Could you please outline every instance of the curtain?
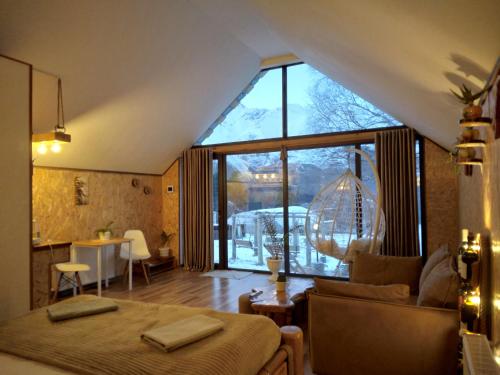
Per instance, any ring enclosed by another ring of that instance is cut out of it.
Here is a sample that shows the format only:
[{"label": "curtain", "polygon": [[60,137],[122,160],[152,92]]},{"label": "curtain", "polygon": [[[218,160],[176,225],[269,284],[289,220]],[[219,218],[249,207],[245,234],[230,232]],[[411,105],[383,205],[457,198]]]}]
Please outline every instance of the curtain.
[{"label": "curtain", "polygon": [[419,256],[417,189],[416,171],[415,132],[412,128],[388,131],[378,132],[376,136],[376,159],[381,182],[382,206],[386,219],[386,233],[380,254],[396,256]]},{"label": "curtain", "polygon": [[213,191],[212,160],[212,152],[208,149],[190,149],[183,152],[183,223],[184,265],[185,269],[192,271],[207,271],[213,268],[213,234],[212,230],[213,218],[213,208],[212,195]]}]

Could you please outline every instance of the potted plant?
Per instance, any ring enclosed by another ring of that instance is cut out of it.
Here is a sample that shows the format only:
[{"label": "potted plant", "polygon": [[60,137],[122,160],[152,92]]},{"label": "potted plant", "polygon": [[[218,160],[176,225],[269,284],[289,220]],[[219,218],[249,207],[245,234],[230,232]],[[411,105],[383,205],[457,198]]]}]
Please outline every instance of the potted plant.
[{"label": "potted plant", "polygon": [[286,285],[287,279],[285,274],[284,273],[280,273],[276,281],[276,291],[279,292],[284,292],[286,289]]},{"label": "potted plant", "polygon": [[264,245],[271,255],[270,257],[266,258],[268,268],[272,273],[269,280],[274,281],[278,280],[278,273],[283,263],[284,245],[287,240],[288,242],[289,233],[297,229],[300,226],[296,226],[289,231],[281,236],[279,235],[276,221],[274,216],[269,214],[265,214],[261,217],[264,225],[264,232],[267,236],[267,241]]},{"label": "potted plant", "polygon": [[480,98],[484,92],[488,90],[488,88],[486,88],[474,94],[473,94],[471,89],[464,84],[460,88],[460,94],[452,90],[450,90],[454,96],[458,98],[462,103],[466,105],[463,111],[463,117],[468,120],[474,120],[481,117],[482,113],[482,109],[480,105],[475,104],[476,100]]},{"label": "potted plant", "polygon": [[159,253],[160,257],[168,257],[170,254],[170,249],[169,245],[171,241],[175,235],[175,233],[170,233],[164,230],[163,230],[161,234],[161,241],[163,242],[163,246],[159,248]]},{"label": "potted plant", "polygon": [[102,240],[109,240],[113,234],[111,227],[112,226],[114,222],[112,221],[108,222],[105,227],[101,228],[96,230],[95,233],[101,241]]}]

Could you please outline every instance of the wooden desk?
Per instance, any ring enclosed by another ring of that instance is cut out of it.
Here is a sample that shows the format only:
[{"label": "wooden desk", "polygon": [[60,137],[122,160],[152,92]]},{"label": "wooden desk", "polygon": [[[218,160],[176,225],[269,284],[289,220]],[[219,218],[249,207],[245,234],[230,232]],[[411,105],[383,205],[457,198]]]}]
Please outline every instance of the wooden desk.
[{"label": "wooden desk", "polygon": [[297,304],[305,300],[304,290],[313,285],[312,279],[294,279],[287,281],[286,291],[277,292],[275,284],[259,288],[254,288],[258,291],[262,291],[262,293],[253,297],[250,295],[250,301],[253,311],[258,314],[267,316],[274,320],[279,326],[287,325],[291,325],[292,323],[293,312]]},{"label": "wooden desk", "polygon": [[[102,275],[101,256],[102,248],[105,248],[110,245],[120,245],[123,243],[129,243],[129,290],[132,290],[132,243],[133,239],[123,238],[114,238],[107,240],[103,240],[97,239],[77,241],[73,242],[70,251],[70,256],[71,262],[78,263],[76,248],[80,248],[95,249],[97,258],[97,282],[98,296],[101,296],[102,288]],[[109,285],[107,270],[107,257],[104,257],[105,277],[105,286],[108,287]],[[76,295],[76,286],[72,289]]]}]

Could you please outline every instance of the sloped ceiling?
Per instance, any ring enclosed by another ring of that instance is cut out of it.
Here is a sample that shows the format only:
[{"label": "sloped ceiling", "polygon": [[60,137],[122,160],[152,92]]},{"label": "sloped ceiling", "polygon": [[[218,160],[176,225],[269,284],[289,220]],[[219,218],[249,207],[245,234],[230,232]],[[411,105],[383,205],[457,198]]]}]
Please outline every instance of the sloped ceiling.
[{"label": "sloped ceiling", "polygon": [[[259,69],[260,58],[255,52],[216,24],[188,1],[87,0],[83,1],[52,0],[48,1],[0,0],[0,53],[32,63],[35,68],[61,76],[63,80],[64,104],[67,127],[74,140],[58,155],[38,156],[35,165],[41,165],[150,173],[162,173],[184,148],[189,147],[253,77]],[[34,131],[51,130],[55,123],[44,121],[38,115],[34,123]],[[40,89],[42,83],[49,81],[46,75],[37,74],[34,81],[34,90]]]},{"label": "sloped ceiling", "polygon": [[[206,0],[176,1],[91,0],[75,2],[60,0],[31,1],[23,0],[0,0],[0,52],[33,63],[36,68],[57,74],[63,78],[67,126],[74,140],[61,155],[40,157],[37,164],[82,168],[161,173],[182,150],[192,144],[258,71],[260,58],[291,52],[400,120],[446,147],[451,145],[458,133],[457,124],[461,106],[450,95],[448,89],[465,81],[477,88],[482,87],[500,52],[500,0],[465,1],[333,0],[293,0],[279,1],[257,0]],[[45,130],[53,125],[41,120],[34,130]],[[48,77],[36,77],[35,83],[46,82]]]},{"label": "sloped ceiling", "polygon": [[261,15],[293,53],[403,122],[446,147],[450,147],[458,133],[457,123],[462,107],[449,93],[449,88],[465,82],[476,88],[482,88],[500,53],[500,0],[480,0],[472,2],[465,0],[442,1],[428,0],[411,1],[389,0],[358,0],[354,1],[334,0],[303,1],[299,0],[277,1],[253,0]]}]

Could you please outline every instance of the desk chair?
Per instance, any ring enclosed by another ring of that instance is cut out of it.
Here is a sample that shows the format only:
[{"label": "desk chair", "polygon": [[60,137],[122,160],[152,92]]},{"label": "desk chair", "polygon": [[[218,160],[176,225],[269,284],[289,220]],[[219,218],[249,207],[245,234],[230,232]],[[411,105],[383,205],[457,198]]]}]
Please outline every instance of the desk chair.
[{"label": "desk chair", "polygon": [[[139,230],[127,230],[124,235],[124,238],[128,238],[133,240],[132,253],[132,262],[139,261],[147,284],[150,285],[149,268],[147,270],[144,260],[149,259],[151,257],[143,232]],[[129,269],[128,265],[129,257],[129,243],[121,243],[120,258],[127,260],[123,274],[123,281],[127,280],[128,273]]]},{"label": "desk chair", "polygon": [[49,242],[51,262],[52,267],[53,266],[55,271],[59,273],[57,285],[53,293],[52,298],[50,302],[52,304],[57,301],[58,293],[63,283],[63,281],[72,286],[77,286],[80,292],[80,294],[84,294],[84,289],[80,277],[79,273],[89,271],[90,267],[86,264],[74,263],[69,262],[63,263],[55,263],[55,259],[52,246]]}]

